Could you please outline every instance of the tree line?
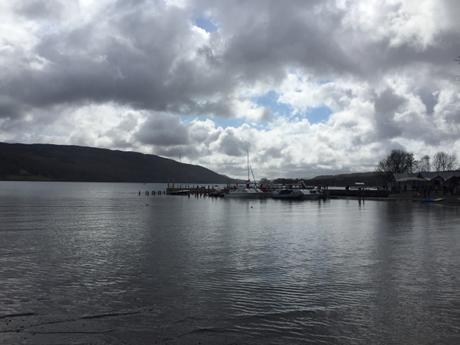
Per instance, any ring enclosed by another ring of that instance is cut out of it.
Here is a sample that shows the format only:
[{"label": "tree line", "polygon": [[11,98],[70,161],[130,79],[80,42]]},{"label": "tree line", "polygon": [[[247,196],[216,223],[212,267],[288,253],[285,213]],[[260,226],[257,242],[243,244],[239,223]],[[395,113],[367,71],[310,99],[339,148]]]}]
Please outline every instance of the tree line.
[{"label": "tree line", "polygon": [[415,159],[414,154],[403,150],[392,150],[389,155],[378,163],[377,170],[379,172],[404,174],[405,173],[427,172],[432,171],[437,171],[435,172],[454,170],[458,167],[457,162],[457,157],[455,153],[447,153],[442,151],[438,152],[431,157],[429,155],[425,155],[419,160]]}]

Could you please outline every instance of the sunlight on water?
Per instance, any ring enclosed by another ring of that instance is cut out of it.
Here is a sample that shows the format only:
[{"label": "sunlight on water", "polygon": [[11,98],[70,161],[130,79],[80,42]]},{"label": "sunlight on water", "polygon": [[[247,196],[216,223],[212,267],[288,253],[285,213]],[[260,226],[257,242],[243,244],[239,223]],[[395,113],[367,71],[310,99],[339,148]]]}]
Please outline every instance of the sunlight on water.
[{"label": "sunlight on water", "polygon": [[154,342],[173,344],[301,344],[310,343],[341,344],[459,344],[460,312],[459,256],[460,248],[460,208],[410,203],[344,200],[289,202],[271,200],[249,201],[161,196],[152,197],[138,196],[138,190],[163,190],[163,185],[72,183],[12,183],[0,182],[0,343],[9,344],[21,342],[40,344],[85,343],[108,344],[150,344]]}]

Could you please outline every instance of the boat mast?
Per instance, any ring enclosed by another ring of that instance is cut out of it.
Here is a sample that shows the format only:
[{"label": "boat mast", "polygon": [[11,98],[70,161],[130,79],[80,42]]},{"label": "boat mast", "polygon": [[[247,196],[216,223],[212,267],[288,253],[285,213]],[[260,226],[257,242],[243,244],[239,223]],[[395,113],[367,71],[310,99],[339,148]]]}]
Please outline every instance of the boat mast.
[{"label": "boat mast", "polygon": [[252,167],[250,167],[250,169],[254,183],[255,186],[257,186],[257,185],[254,173]]},{"label": "boat mast", "polygon": [[247,148],[247,166],[248,182],[250,182],[250,173],[249,158],[249,151]]}]

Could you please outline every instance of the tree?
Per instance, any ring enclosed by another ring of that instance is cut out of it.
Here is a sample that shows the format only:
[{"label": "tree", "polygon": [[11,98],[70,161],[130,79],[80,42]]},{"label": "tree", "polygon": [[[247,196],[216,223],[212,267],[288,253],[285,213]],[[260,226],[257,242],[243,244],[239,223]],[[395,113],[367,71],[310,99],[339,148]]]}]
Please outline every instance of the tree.
[{"label": "tree", "polygon": [[449,154],[445,152],[441,151],[435,154],[433,158],[433,166],[435,171],[443,171],[454,170],[456,166],[457,162],[457,158],[455,153]]},{"label": "tree", "polygon": [[431,171],[431,166],[430,157],[429,155],[425,155],[418,161],[417,162],[417,166],[416,170],[419,172],[427,172]]},{"label": "tree", "polygon": [[412,173],[415,167],[415,161],[413,153],[409,153],[403,150],[392,150],[390,154],[384,159],[379,162],[377,169],[377,171],[387,173],[397,173],[401,174],[406,173]]}]

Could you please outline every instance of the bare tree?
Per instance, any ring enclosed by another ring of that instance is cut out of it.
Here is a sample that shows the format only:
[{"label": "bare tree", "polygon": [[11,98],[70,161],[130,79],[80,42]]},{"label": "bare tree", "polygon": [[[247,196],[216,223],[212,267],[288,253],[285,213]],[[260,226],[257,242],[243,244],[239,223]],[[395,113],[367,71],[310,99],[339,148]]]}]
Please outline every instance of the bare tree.
[{"label": "bare tree", "polygon": [[413,153],[409,153],[405,151],[401,150],[392,150],[390,154],[386,158],[379,162],[377,169],[377,171],[381,172],[392,173],[413,173],[415,166],[415,161]]},{"label": "bare tree", "polygon": [[457,162],[457,158],[455,153],[449,154],[445,152],[441,151],[435,154],[433,158],[433,166],[435,171],[444,171],[453,170],[456,168]]},{"label": "bare tree", "polygon": [[417,166],[415,170],[419,172],[427,172],[431,171],[431,166],[430,157],[429,155],[425,155],[418,161],[416,163]]}]

